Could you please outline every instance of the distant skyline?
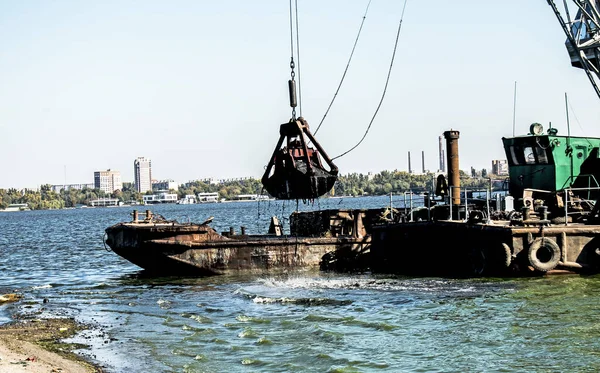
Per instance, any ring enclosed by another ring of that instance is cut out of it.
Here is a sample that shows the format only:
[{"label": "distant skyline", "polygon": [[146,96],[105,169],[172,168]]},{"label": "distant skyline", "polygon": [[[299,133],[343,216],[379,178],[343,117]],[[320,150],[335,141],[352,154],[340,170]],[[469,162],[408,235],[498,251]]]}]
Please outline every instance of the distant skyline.
[{"label": "distant skyline", "polygon": [[[141,154],[152,160],[153,179],[171,179],[181,182],[212,177],[219,179],[247,176],[260,178],[278,139],[279,126],[290,118],[287,90],[290,50],[288,2],[269,0],[258,2],[231,0],[219,2],[193,1],[124,1],[84,2],[63,0],[19,2],[0,0],[0,188],[34,188],[42,184],[87,183],[97,170],[120,170],[124,181],[134,181],[132,161]],[[546,0],[489,2],[432,0],[427,2],[409,1],[386,98],[363,145],[336,161],[341,173],[408,170],[407,151],[419,156],[424,151],[427,170],[438,169],[438,137],[450,128],[459,130],[460,169],[491,169],[491,159],[505,159],[500,137],[513,135],[513,83],[517,80],[516,134],[525,134],[532,122],[549,123],[566,134],[564,93],[570,96],[571,135],[600,137],[598,100],[583,71],[571,67],[562,30]],[[343,153],[360,139],[373,114],[383,90],[403,1],[372,1],[356,51],[340,93],[316,138],[332,158]],[[338,86],[368,1],[298,0],[299,20],[302,115],[315,130]]]}]

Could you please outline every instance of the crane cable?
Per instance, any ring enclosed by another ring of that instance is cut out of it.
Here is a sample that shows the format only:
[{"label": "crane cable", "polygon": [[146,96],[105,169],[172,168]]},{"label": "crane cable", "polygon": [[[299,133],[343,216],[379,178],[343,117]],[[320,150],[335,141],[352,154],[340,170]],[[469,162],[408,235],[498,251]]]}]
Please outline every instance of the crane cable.
[{"label": "crane cable", "polygon": [[356,47],[367,15],[370,5],[372,0],[369,0],[357,34],[352,50],[345,69],[339,84],[329,105],[319,124],[314,133],[316,135],[324,121],[330,110],[335,100],[344,81],[346,75]]},{"label": "crane cable", "polygon": [[[290,27],[290,40],[291,56],[290,65],[291,71],[290,90],[290,104],[292,108],[292,119],[296,120],[296,113],[295,106],[296,108],[295,96],[295,80],[296,74],[294,70],[296,67],[296,63],[294,60],[294,9],[295,7],[295,18],[296,40],[296,46],[298,77],[298,104],[300,116],[302,116],[301,90],[300,69],[300,59],[299,36],[298,11],[297,0],[290,0],[289,5]],[[291,87],[294,87],[294,92],[291,91]],[[294,7],[291,5],[293,1],[295,3]]]},{"label": "crane cable", "polygon": [[365,132],[361,139],[358,143],[348,150],[341,154],[331,159],[334,160],[343,156],[347,154],[359,146],[363,141],[367,135],[381,106],[385,96],[390,78],[395,56],[397,49],[398,42],[400,33],[402,26],[406,5],[408,0],[405,0],[400,19],[398,28],[393,52],[385,84],[383,92],[381,98],[377,107]]}]

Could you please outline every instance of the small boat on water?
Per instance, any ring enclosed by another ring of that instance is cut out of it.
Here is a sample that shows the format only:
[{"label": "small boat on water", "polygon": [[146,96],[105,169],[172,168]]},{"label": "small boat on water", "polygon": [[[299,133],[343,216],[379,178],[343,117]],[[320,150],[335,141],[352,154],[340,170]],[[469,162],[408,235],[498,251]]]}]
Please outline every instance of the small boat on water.
[{"label": "small boat on water", "polygon": [[276,217],[272,218],[268,235],[247,235],[243,226],[239,235],[231,228],[229,232],[219,233],[210,226],[212,218],[200,224],[172,222],[147,210],[145,219],[139,219],[137,211],[133,211],[133,221],[120,223],[106,229],[104,244],[117,254],[151,273],[162,274],[208,276],[237,272],[256,273],[267,273],[273,271],[289,271],[316,268],[327,270],[354,270],[364,268],[368,262],[365,258],[369,251],[371,239],[370,232],[373,226],[382,222],[386,214],[385,209],[364,210],[326,210],[307,212],[293,212],[290,217],[290,234],[284,234]]}]

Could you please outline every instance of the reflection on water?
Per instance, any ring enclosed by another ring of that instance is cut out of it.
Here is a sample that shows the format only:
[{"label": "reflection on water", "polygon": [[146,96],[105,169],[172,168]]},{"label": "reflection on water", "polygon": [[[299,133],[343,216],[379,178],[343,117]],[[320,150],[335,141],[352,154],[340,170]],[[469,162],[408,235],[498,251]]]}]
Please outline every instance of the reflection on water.
[{"label": "reflection on water", "polygon": [[[135,266],[103,248],[102,237],[104,228],[129,218],[130,208],[106,208],[54,211],[35,211],[0,215],[0,292],[18,291],[26,295],[23,303],[3,307],[0,322],[8,320],[8,313],[15,310],[48,316],[71,316],[97,326],[79,337],[83,343],[93,342],[93,349],[83,352],[105,364],[110,372],[460,372],[466,371],[531,372],[596,371],[600,363],[600,327],[596,320],[600,305],[600,282],[598,277],[564,276],[534,279],[487,279],[465,280],[309,272],[272,276],[223,276],[208,278],[148,277]],[[217,230],[228,230],[229,226],[246,225],[251,233],[265,232],[270,215],[287,215],[296,208],[295,203],[272,202],[262,204],[244,203],[157,206],[151,209],[169,219],[201,221],[213,215]],[[333,199],[303,208],[384,207],[390,199],[382,198]]]}]

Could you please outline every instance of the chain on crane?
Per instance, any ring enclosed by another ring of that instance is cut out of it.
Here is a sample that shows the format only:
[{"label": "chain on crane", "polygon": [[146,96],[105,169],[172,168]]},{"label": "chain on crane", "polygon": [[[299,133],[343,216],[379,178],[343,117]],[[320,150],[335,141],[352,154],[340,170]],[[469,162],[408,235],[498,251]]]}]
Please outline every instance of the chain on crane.
[{"label": "chain on crane", "polygon": [[295,121],[296,119],[296,110],[297,104],[296,93],[295,70],[295,64],[293,56],[291,58],[290,64],[291,74],[291,78],[288,82],[289,95],[290,105],[292,109],[292,120]]},{"label": "chain on crane", "polygon": [[[280,125],[280,136],[274,151],[264,173],[261,181],[264,187],[270,195],[278,199],[289,200],[293,199],[312,200],[329,192],[333,187],[337,179],[338,169],[321,146],[310,132],[308,123],[302,116],[302,111],[300,105],[300,116],[296,118],[296,109],[298,105],[296,93],[296,62],[294,58],[294,48],[292,7],[290,2],[291,60],[290,59],[291,78],[288,82],[289,98],[292,111],[292,116],[289,122]],[[300,88],[300,69],[298,63],[298,85]],[[298,29],[297,10],[296,5],[296,30]],[[309,140],[315,147],[308,147]],[[329,169],[324,167],[325,162]]]}]

